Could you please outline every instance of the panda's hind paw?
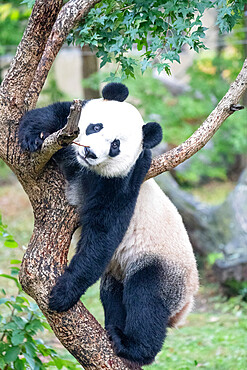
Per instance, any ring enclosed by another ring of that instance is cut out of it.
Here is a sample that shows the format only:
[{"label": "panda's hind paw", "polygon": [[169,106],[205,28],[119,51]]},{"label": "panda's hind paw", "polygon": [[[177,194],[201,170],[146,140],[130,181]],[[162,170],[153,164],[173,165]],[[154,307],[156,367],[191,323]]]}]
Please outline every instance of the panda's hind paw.
[{"label": "panda's hind paw", "polygon": [[59,277],[56,283],[51,292],[48,305],[50,310],[58,312],[63,312],[67,311],[76,304],[79,300],[82,293],[80,292],[68,275],[69,274],[65,272],[64,274]]},{"label": "panda's hind paw", "polygon": [[118,356],[123,358],[133,363],[137,364],[141,366],[151,364],[155,359],[156,353],[139,341],[136,341],[133,337],[129,337],[124,334],[123,331],[116,326],[109,326],[107,329],[110,339],[113,343],[115,352]]}]

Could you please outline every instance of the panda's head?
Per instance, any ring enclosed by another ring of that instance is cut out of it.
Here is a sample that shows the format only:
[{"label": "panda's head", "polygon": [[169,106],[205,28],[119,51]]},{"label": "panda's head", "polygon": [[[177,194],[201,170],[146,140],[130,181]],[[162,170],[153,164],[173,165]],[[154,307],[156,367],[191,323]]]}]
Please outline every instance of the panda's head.
[{"label": "panda's head", "polygon": [[144,148],[150,149],[159,143],[162,138],[162,131],[160,125],[154,122],[144,124],[142,117],[136,108],[130,104],[124,101],[128,95],[128,90],[125,85],[118,83],[110,83],[104,87],[102,94],[103,98],[90,100],[83,106],[79,123],[80,134],[76,140],[76,142],[86,147],[73,144],[77,159],[81,165],[86,167],[105,177],[122,177],[126,176]]}]

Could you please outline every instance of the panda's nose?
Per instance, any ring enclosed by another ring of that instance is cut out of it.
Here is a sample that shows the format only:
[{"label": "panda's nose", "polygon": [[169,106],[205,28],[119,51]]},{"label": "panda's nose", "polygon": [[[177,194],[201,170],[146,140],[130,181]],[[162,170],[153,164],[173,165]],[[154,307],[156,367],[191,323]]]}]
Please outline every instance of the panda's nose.
[{"label": "panda's nose", "polygon": [[90,148],[86,147],[84,148],[85,158],[96,159],[97,157],[95,154]]}]

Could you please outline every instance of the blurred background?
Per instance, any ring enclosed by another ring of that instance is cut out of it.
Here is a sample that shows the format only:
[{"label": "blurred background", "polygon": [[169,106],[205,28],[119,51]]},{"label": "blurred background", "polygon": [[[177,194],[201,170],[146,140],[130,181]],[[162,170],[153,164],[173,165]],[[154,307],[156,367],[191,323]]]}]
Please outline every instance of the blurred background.
[{"label": "blurred background", "polygon": [[[163,349],[150,369],[190,369],[198,367],[210,369],[247,369],[247,322],[246,318],[247,310],[247,113],[245,109],[231,115],[213,138],[201,151],[169,173],[158,176],[156,180],[181,213],[195,251],[200,272],[201,284],[194,311],[189,317],[184,327],[170,331]],[[134,72],[135,77],[122,81],[128,86],[130,93],[128,100],[138,108],[146,121],[155,120],[163,126],[164,140],[153,154],[159,154],[176,146],[188,138],[210,114],[238,74],[247,55],[247,10],[230,34],[221,34],[216,24],[216,10],[210,9],[203,17],[203,26],[207,27],[205,44],[208,49],[198,53],[184,46],[180,58],[180,63],[174,62],[171,66],[171,76],[163,71],[159,74],[156,68],[148,68],[143,74],[137,67]],[[25,360],[22,368],[36,368],[30,358],[38,358],[40,368],[80,368],[47,329],[47,325],[31,299],[26,302],[16,279],[21,258],[31,236],[33,225],[32,210],[27,197],[9,168],[0,160],[0,287],[3,299],[0,306],[1,319],[5,324],[10,321],[8,309],[21,318],[31,312],[29,304],[33,304],[33,317],[41,322],[34,336],[41,344],[33,342],[37,351],[28,355],[27,345],[23,350]],[[118,65],[111,63],[100,69],[100,61],[86,44],[82,47],[65,45],[60,52],[51,70],[38,102],[39,107],[58,101],[71,100],[75,98],[97,98],[109,74],[116,72]],[[28,7],[28,1],[5,1],[0,6],[0,80],[2,80],[14,55],[31,11]],[[98,284],[90,288],[82,300],[94,316],[103,324],[103,313],[99,298]],[[135,47],[130,56],[135,59],[139,52]],[[24,335],[16,345],[24,345],[26,340]],[[43,350],[50,346],[56,349],[56,353]],[[241,102],[247,106],[247,92]],[[2,341],[7,330],[2,327]],[[39,329],[46,329],[45,335],[41,333]]]}]

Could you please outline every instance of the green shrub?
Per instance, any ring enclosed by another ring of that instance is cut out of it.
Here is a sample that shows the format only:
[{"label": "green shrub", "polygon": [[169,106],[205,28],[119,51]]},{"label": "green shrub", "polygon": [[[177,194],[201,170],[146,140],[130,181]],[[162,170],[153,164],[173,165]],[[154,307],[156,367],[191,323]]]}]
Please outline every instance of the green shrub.
[{"label": "green shrub", "polygon": [[[24,293],[18,280],[19,266],[21,261],[17,260],[10,260],[11,272],[8,274],[0,273],[0,280],[9,279],[14,282],[16,289],[16,294],[9,297],[4,288],[0,290],[1,297],[0,302],[1,311],[0,318],[0,368],[5,370],[10,369],[20,370],[29,369],[33,370],[50,369],[76,369],[81,368],[75,360],[65,360],[59,357],[56,351],[45,344],[42,340],[35,337],[40,331],[51,330],[43,315],[36,304]],[[0,216],[0,247],[16,248],[17,244],[7,230]]]}]

